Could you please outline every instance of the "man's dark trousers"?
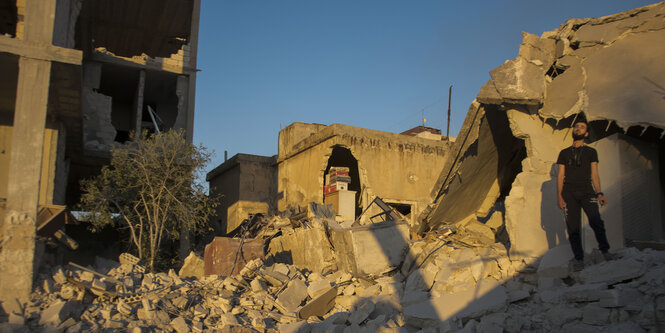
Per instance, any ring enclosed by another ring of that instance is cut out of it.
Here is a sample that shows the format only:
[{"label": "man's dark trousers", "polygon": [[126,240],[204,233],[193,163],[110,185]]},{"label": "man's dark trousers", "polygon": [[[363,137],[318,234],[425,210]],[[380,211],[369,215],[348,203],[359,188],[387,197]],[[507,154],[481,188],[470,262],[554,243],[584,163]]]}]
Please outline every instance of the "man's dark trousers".
[{"label": "man's dark trousers", "polygon": [[567,229],[572,250],[576,259],[581,261],[584,257],[584,251],[582,246],[580,230],[581,228],[581,209],[583,209],[589,220],[589,224],[594,232],[599,248],[602,253],[607,253],[609,249],[609,244],[607,239],[603,221],[600,216],[596,194],[592,189],[568,189],[564,186],[562,196],[566,204],[566,219]]}]

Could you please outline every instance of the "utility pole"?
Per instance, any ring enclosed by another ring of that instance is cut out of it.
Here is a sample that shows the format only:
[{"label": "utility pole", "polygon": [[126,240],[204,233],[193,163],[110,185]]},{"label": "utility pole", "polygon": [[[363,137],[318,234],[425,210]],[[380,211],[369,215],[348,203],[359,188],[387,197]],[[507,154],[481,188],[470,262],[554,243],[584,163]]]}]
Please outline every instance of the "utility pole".
[{"label": "utility pole", "polygon": [[452,85],[450,85],[449,90],[448,108],[447,113],[447,125],[446,136],[449,141],[449,129],[450,125],[451,107],[451,99],[452,89]]}]

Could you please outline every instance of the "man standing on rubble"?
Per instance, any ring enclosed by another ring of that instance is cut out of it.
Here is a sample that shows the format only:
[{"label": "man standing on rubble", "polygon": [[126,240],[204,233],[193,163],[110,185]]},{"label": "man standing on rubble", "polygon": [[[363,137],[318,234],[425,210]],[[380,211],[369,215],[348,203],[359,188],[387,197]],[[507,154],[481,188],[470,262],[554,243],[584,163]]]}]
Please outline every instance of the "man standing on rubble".
[{"label": "man standing on rubble", "polygon": [[581,208],[586,213],[590,225],[594,232],[600,250],[606,260],[610,260],[612,256],[608,253],[609,245],[606,235],[603,221],[600,216],[598,204],[605,205],[607,201],[601,189],[598,171],[598,155],[595,149],[584,144],[584,140],[588,135],[588,123],[583,119],[577,119],[573,125],[573,145],[562,150],[557,158],[558,170],[557,184],[558,198],[558,205],[564,212],[570,244],[574,255],[573,270],[580,270],[584,268],[584,252],[582,245],[580,232],[581,226]]}]

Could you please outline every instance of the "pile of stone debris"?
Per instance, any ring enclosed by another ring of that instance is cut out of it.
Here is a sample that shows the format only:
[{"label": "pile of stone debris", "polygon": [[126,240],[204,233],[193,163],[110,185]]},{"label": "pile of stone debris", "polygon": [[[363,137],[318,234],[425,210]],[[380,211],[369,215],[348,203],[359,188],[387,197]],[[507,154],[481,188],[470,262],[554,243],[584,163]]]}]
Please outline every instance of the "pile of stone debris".
[{"label": "pile of stone debris", "polygon": [[662,330],[665,326],[665,252],[627,248],[616,252],[618,259],[603,263],[597,254],[584,270],[571,273],[568,267],[570,251],[566,244],[554,248],[536,263],[528,266],[521,261],[511,261],[502,243],[476,245],[463,241],[460,234],[453,234],[457,237],[437,235],[411,242],[400,268],[378,275],[355,276],[342,270],[320,273],[270,260],[255,259],[247,263],[237,275],[225,277],[192,273],[202,269],[203,260],[191,254],[179,273],[146,273],[135,257],[124,253],[117,262],[99,258],[94,268],[72,265],[54,268],[53,275],[44,279],[20,313],[10,313],[0,328],[6,331],[44,331],[89,332],[107,330],[186,332],[233,332],[237,331],[282,332],[438,332],[461,331],[465,332],[578,331],[638,332]]}]

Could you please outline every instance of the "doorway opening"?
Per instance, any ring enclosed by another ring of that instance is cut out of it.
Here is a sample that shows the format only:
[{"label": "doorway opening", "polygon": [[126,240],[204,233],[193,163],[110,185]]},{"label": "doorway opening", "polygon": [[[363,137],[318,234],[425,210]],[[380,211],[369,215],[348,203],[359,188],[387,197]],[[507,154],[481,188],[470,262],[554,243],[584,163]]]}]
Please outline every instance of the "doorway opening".
[{"label": "doorway opening", "polygon": [[358,162],[349,149],[341,146],[334,146],[323,175],[324,179],[324,188],[327,184],[325,180],[325,175],[327,175],[331,167],[345,167],[349,168],[349,176],[351,181],[348,186],[348,191],[355,191],[355,216],[359,216],[362,212],[362,206],[358,199],[359,199],[361,187],[358,166]]}]

